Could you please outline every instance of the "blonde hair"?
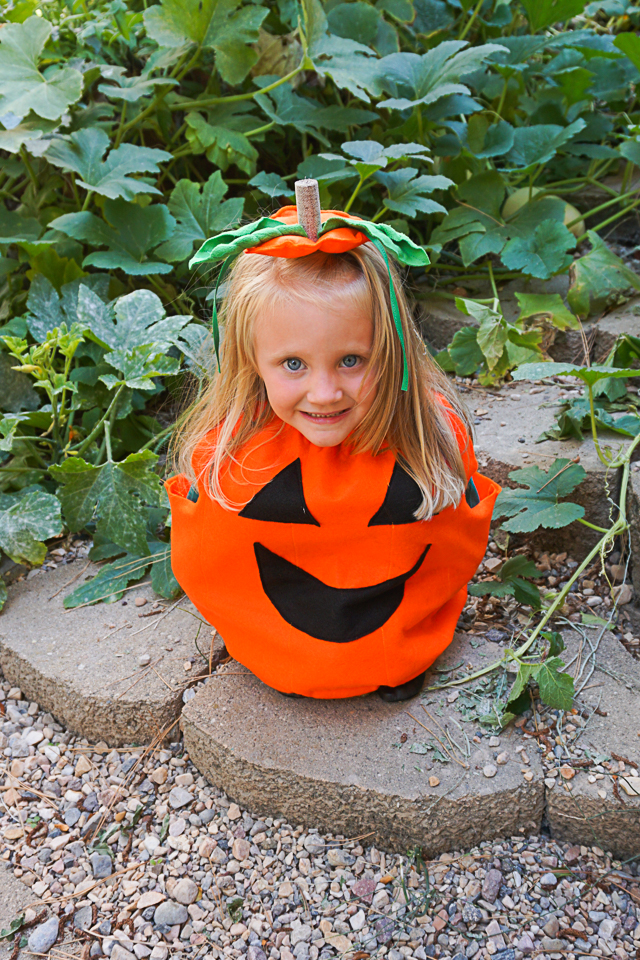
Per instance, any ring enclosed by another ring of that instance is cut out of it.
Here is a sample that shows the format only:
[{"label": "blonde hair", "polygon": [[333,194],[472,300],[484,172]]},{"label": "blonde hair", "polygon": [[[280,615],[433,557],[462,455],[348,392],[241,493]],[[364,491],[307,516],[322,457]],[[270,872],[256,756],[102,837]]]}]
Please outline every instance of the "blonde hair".
[{"label": "blonde hair", "polygon": [[392,451],[420,488],[423,498],[415,519],[427,519],[447,506],[459,504],[467,482],[462,459],[451,417],[456,414],[472,434],[469,419],[454,388],[429,354],[416,327],[396,270],[391,268],[400,311],[408,371],[408,391],[401,391],[403,362],[401,346],[392,316],[387,267],[381,254],[370,242],[343,254],[316,253],[295,259],[240,254],[231,271],[222,314],[224,336],[221,348],[221,372],[213,375],[184,419],[174,441],[178,469],[194,481],[193,453],[211,429],[219,431],[210,458],[200,473],[211,496],[227,509],[240,509],[244,504],[231,503],[223,492],[220,478],[235,463],[239,450],[275,419],[255,362],[253,342],[254,322],[267,305],[304,302],[312,295],[315,303],[327,303],[342,295],[369,311],[373,322],[373,343],[369,366],[375,373],[377,392],[370,409],[349,438],[353,453]]}]

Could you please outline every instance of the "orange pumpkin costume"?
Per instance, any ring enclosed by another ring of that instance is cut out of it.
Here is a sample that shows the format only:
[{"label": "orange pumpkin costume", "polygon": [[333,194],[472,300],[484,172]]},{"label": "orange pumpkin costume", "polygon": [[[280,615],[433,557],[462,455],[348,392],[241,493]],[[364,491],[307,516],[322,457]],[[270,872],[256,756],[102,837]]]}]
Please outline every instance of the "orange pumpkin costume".
[{"label": "orange pumpkin costume", "polygon": [[[234,455],[238,462],[220,478],[228,500],[247,504],[238,513],[222,508],[199,481],[198,501],[189,500],[190,480],[179,474],[166,482],[172,513],[172,568],[177,579],[200,613],[220,632],[231,655],[273,689],[318,698],[344,698],[406,683],[428,668],[451,641],[467,595],[467,586],[484,554],[498,485],[480,474],[470,441],[460,421],[450,412],[469,483],[459,506],[446,508],[426,522],[412,516],[422,501],[421,490],[390,453],[352,453],[347,442],[334,447],[316,447],[294,428],[276,419]],[[339,225],[314,241],[300,234],[291,208],[284,208],[272,219],[258,221],[262,245],[247,250],[248,226],[207,241],[194,261],[231,256],[230,250],[290,257],[323,249],[327,252],[343,252],[375,237],[380,247],[380,225],[363,222],[342,228],[345,216],[333,211],[323,212]],[[199,478],[210,458],[214,432],[201,441],[192,464]],[[385,228],[402,254],[417,258],[425,252],[390,228]],[[283,223],[292,224],[293,236],[282,234]],[[207,243],[224,251],[207,253]]]}]

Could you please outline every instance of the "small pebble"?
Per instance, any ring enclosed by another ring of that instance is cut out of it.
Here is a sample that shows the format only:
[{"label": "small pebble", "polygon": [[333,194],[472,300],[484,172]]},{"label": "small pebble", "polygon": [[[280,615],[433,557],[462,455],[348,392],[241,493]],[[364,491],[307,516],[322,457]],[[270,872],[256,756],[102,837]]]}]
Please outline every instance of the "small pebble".
[{"label": "small pebble", "polygon": [[493,778],[497,773],[497,767],[493,764],[485,764],[482,771],[484,776],[487,778]]}]

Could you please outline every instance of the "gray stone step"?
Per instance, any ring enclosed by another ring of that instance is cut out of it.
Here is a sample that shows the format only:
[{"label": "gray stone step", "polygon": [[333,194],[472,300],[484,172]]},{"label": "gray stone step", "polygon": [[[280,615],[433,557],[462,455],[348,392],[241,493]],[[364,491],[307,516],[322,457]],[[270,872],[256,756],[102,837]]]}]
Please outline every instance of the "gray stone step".
[{"label": "gray stone step", "polygon": [[[418,842],[431,857],[445,850],[466,848],[490,838],[539,832],[545,803],[540,760],[530,751],[531,783],[524,778],[514,747],[522,744],[521,733],[512,726],[500,735],[500,748],[490,748],[488,734],[477,744],[472,739],[477,726],[465,724],[470,756],[456,754],[462,763],[443,763],[411,750],[434,739],[421,723],[446,743],[445,727],[466,750],[465,736],[454,720],[461,724],[462,715],[455,703],[448,703],[448,691],[435,692],[424,699],[388,705],[375,694],[343,700],[290,699],[269,688],[238,664],[229,664],[184,707],[182,718],[185,748],[200,771],[239,804],[263,816],[273,816],[351,837],[374,833],[376,843],[399,852]],[[476,648],[461,634],[437,662],[439,670],[459,664],[462,659],[480,666],[500,657],[503,651],[496,645],[480,639]],[[500,752],[508,753],[509,762],[495,766],[496,776],[486,778],[482,769]],[[444,675],[435,667],[428,673],[425,687]],[[437,776],[439,785],[429,787],[429,776]]]},{"label": "gray stone step", "polygon": [[[64,610],[63,600],[82,580],[77,581],[49,599],[87,565],[79,560],[52,571],[38,571],[9,587],[9,598],[0,618],[0,665],[7,679],[73,731],[92,741],[103,740],[112,745],[149,743],[156,735],[179,717],[187,678],[206,669],[193,642],[200,622],[186,612],[198,613],[185,598],[167,615],[144,616],[158,599],[148,584],[125,592],[126,606],[121,602]],[[208,653],[211,640],[211,627],[202,627],[200,647]],[[139,656],[149,655],[151,667],[140,667]],[[83,576],[95,575],[99,568],[91,564]],[[142,608],[135,605],[136,597],[148,600]],[[172,604],[163,601],[161,607],[168,609]]]}]

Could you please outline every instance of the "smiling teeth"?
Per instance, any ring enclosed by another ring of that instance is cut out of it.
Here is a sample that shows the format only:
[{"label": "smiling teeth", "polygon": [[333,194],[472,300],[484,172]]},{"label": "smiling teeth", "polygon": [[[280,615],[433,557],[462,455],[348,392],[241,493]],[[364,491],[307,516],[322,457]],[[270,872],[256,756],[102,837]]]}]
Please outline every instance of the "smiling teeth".
[{"label": "smiling teeth", "polygon": [[305,412],[307,416],[311,416],[315,419],[331,419],[342,414],[347,411],[339,411],[329,414],[318,414],[307,412]]}]

